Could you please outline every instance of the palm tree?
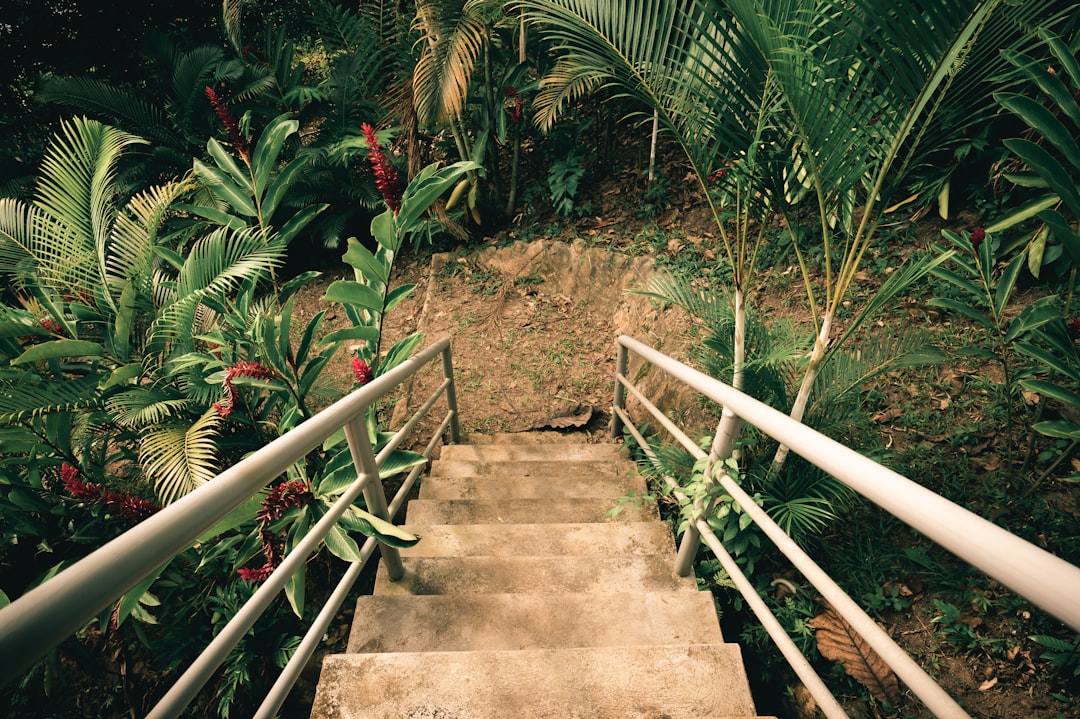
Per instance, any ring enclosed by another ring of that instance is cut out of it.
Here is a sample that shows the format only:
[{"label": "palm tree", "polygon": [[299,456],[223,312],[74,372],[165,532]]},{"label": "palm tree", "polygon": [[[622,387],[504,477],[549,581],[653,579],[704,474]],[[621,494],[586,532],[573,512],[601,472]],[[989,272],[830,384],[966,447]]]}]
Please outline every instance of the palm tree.
[{"label": "palm tree", "polygon": [[[684,150],[713,211],[731,278],[731,303],[734,314],[734,383],[739,386],[744,355],[745,303],[754,290],[756,257],[771,219],[779,213],[799,255],[815,342],[790,413],[801,420],[821,365],[863,322],[909,283],[924,275],[937,260],[925,260],[890,282],[838,333],[837,316],[888,202],[905,175],[935,143],[932,120],[946,101],[975,110],[993,101],[971,77],[967,62],[985,33],[1001,47],[1029,42],[1019,28],[1042,20],[1057,21],[1066,15],[1047,0],[1009,9],[1003,21],[1001,1],[931,4],[908,0],[890,4],[887,12],[874,0],[659,0],[650,3],[591,0],[518,0],[528,18],[555,47],[560,57],[537,98],[538,121],[549,127],[569,101],[601,88],[639,100]],[[819,279],[811,272],[804,252],[806,236],[820,235],[824,265]],[[996,69],[989,60],[974,71],[985,78]],[[806,202],[811,204],[815,227],[806,227]],[[783,463],[787,450],[780,448],[773,467]],[[710,189],[710,177],[720,181]]]}]

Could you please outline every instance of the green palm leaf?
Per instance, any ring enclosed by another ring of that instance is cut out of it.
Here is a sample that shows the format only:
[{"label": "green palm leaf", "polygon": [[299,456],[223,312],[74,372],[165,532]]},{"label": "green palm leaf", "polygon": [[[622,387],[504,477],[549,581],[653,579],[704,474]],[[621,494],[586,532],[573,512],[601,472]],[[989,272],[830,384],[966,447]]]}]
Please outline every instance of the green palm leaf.
[{"label": "green palm leaf", "polygon": [[140,448],[140,461],[162,504],[167,505],[213,478],[219,471],[217,463],[217,436],[221,418],[212,408],[189,427],[174,425],[156,429],[148,429],[141,439]]},{"label": "green palm leaf", "polygon": [[460,114],[465,104],[475,65],[487,41],[487,27],[480,16],[467,10],[468,0],[418,0],[414,29],[421,33],[418,43],[423,49],[413,74],[413,93],[417,115],[422,125],[431,125]]}]

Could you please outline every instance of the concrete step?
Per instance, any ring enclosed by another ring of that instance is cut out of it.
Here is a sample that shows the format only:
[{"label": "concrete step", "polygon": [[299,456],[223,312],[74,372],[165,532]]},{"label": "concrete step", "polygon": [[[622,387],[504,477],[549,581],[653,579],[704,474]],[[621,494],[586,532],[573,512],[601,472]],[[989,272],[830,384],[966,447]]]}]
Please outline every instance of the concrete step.
[{"label": "concrete step", "polygon": [[712,598],[708,592],[617,592],[597,594],[489,594],[485,595],[361,596],[358,601],[347,653],[495,650],[534,648],[587,647],[649,644],[661,645],[723,642]]},{"label": "concrete step", "polygon": [[566,497],[620,497],[632,493],[639,494],[647,490],[645,479],[637,475],[582,475],[569,474],[561,476],[514,476],[510,475],[458,477],[436,476],[426,477],[422,480],[419,497],[425,499],[460,499]]},{"label": "concrete step", "polygon": [[511,444],[524,445],[539,444],[560,446],[566,444],[593,444],[589,436],[574,432],[542,431],[529,431],[504,433],[498,432],[490,434],[469,434],[468,443],[477,445],[488,444]]},{"label": "concrete step", "polygon": [[707,717],[752,717],[756,715],[738,646],[729,643],[679,647],[649,646],[536,649],[520,651],[442,652],[332,655],[325,658],[311,717],[315,719],[386,719],[392,717],[421,719],[684,719]]},{"label": "concrete step", "polygon": [[533,460],[516,462],[440,460],[431,461],[430,476],[449,476],[460,477],[482,475],[509,475],[522,476],[539,475],[557,477],[574,474],[586,477],[633,473],[632,465],[607,461],[557,461]]},{"label": "concrete step", "polygon": [[530,498],[451,500],[420,499],[409,501],[406,512],[406,523],[416,527],[439,524],[566,523],[659,521],[659,512],[655,503],[639,504],[628,503],[614,518],[606,514],[619,504],[614,497],[587,497],[583,498]]},{"label": "concrete step", "polygon": [[445,594],[560,593],[697,591],[694,576],[680,577],[673,571],[674,557],[670,555],[625,556],[512,557],[504,556],[438,557],[402,557],[406,575],[393,583],[387,578],[384,564],[379,564],[373,594],[391,596]]},{"label": "concrete step", "polygon": [[602,461],[613,462],[626,461],[618,446],[607,444],[582,444],[563,443],[554,445],[486,444],[472,444],[450,445],[442,447],[439,460],[503,462],[536,461]]},{"label": "concrete step", "polygon": [[405,525],[405,530],[421,535],[421,541],[413,547],[399,550],[402,556],[423,557],[471,556],[590,556],[671,554],[675,552],[675,544],[670,528],[666,524],[655,522],[610,522],[604,523],[555,524]]}]

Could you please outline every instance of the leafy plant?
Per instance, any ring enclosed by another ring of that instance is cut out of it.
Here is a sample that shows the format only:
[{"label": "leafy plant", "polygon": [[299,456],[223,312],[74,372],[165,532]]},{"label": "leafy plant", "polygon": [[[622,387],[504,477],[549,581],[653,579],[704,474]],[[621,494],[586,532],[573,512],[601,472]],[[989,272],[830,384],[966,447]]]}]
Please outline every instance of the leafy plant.
[{"label": "leafy plant", "polygon": [[1080,677],[1080,634],[1071,642],[1055,637],[1047,635],[1033,635],[1028,638],[1045,648],[1041,658],[1048,661],[1060,675],[1073,678]]},{"label": "leafy plant", "polygon": [[553,163],[548,172],[547,180],[552,204],[560,217],[568,217],[574,212],[580,181],[585,172],[584,158],[572,151],[569,156]]},{"label": "leafy plant", "polygon": [[1028,269],[1038,278],[1043,266],[1064,265],[1059,274],[1069,273],[1071,280],[1080,261],[1080,235],[1072,226],[1080,215],[1080,147],[1076,139],[1080,129],[1080,71],[1074,46],[1044,28],[1039,35],[1052,54],[1054,64],[1050,65],[1020,51],[1004,51],[1003,55],[1038,92],[1038,100],[1023,94],[1008,92],[995,93],[996,102],[1028,124],[1031,137],[1007,139],[1003,143],[1024,165],[1025,171],[1004,174],[1005,179],[1020,187],[1038,191],[1036,196],[989,226],[986,231],[993,233],[1016,227],[1029,220],[1037,218],[1040,224],[1026,242]]}]

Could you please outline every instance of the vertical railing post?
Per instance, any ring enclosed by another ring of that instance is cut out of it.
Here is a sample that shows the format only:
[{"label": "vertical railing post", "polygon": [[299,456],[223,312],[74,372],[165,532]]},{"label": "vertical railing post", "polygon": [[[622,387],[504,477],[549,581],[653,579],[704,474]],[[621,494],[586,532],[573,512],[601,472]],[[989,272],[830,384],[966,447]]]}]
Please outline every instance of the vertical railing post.
[{"label": "vertical railing post", "polygon": [[451,416],[449,428],[452,443],[461,443],[458,407],[455,388],[453,364],[450,345],[442,353],[442,360],[444,379],[447,383],[446,396],[448,411]]},{"label": "vertical railing post", "polygon": [[[379,474],[379,470],[371,443],[364,415],[347,422],[344,428],[353,461],[359,478],[365,480],[363,490],[367,511],[376,516],[387,521],[391,521],[383,487]],[[389,578],[398,581],[404,574],[404,569],[398,549],[380,542],[380,553]]]},{"label": "vertical railing post", "polygon": [[617,439],[621,436],[623,425],[619,412],[625,408],[625,389],[619,378],[625,376],[628,368],[628,348],[620,342],[617,342],[617,356],[614,399],[613,404],[611,435],[612,439]]},{"label": "vertical railing post", "polygon": [[[732,456],[735,442],[741,430],[742,420],[727,407],[724,407],[709,453],[709,463],[705,470],[706,474],[706,487],[710,488],[716,482],[713,478],[713,467],[717,462]],[[691,571],[701,540],[700,534],[692,522],[684,533],[679,546],[675,566],[676,573],[680,576],[687,576]],[[699,500],[695,500],[695,510],[707,513],[711,511],[711,507],[705,505]]]}]

